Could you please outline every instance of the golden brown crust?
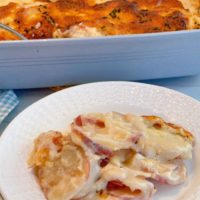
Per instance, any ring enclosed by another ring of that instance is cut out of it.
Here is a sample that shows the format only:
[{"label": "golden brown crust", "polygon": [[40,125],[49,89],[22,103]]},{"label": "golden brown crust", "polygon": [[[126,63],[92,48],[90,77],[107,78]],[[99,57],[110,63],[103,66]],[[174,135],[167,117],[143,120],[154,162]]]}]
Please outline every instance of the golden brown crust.
[{"label": "golden brown crust", "polygon": [[172,123],[165,122],[162,118],[155,116],[143,116],[143,119],[151,125],[149,126],[152,126],[157,129],[167,128],[171,128],[173,133],[177,134],[185,138],[191,142],[193,143],[194,142],[194,138],[192,134],[192,133],[189,132],[189,131],[178,125],[176,125]]},{"label": "golden brown crust", "polygon": [[[190,29],[189,22],[190,14],[188,10],[184,8],[182,3],[178,0],[113,0],[98,4],[93,0],[59,0],[55,2],[45,1],[39,3],[42,5],[24,5],[24,6],[13,3],[11,3],[6,6],[0,7],[0,22],[8,25],[15,29],[29,39],[48,38],[52,38],[55,31],[59,29],[62,33],[75,25],[82,24],[91,27],[96,27],[98,31],[102,33],[102,35],[111,35],[128,34],[173,31]],[[0,33],[0,39],[10,39],[10,37]]]},{"label": "golden brown crust", "polygon": [[5,40],[5,38],[8,40],[18,40],[19,38],[14,35],[13,34],[8,32],[9,31],[1,30],[0,28],[0,40]]}]

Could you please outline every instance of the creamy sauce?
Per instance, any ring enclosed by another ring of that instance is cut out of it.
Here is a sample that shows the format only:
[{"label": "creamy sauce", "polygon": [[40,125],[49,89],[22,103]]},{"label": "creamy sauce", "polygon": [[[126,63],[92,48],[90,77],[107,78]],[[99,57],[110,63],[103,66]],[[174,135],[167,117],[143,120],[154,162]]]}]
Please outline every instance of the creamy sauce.
[{"label": "creamy sauce", "polygon": [[200,10],[199,12],[200,5],[200,1],[196,0],[180,0],[182,3],[185,9],[188,9],[190,11],[191,15],[189,19],[189,26],[192,30],[195,26],[195,28],[200,28]]},{"label": "creamy sauce", "polygon": [[141,192],[140,197],[143,197],[143,199],[149,199],[153,193],[154,191],[154,187],[152,183],[144,179],[151,176],[149,175],[151,174],[144,172],[135,170],[131,170],[127,168],[121,167],[117,167],[111,164],[108,164],[107,166],[102,169],[101,173],[102,181],[109,182],[107,181],[118,180],[120,181],[131,189],[131,191],[140,190]]},{"label": "creamy sauce", "polygon": [[130,164],[129,165],[130,168],[141,170],[146,170],[151,173],[151,178],[152,178],[162,183],[167,183],[172,185],[176,185],[181,183],[185,181],[186,177],[186,170],[185,166],[182,161],[179,160],[175,161],[167,162],[163,162],[156,160],[147,158],[139,154],[136,154],[134,158]]},{"label": "creamy sauce", "polygon": [[97,4],[101,4],[112,0],[95,0],[96,5]]},{"label": "creamy sauce", "polygon": [[81,132],[87,137],[89,138],[96,143],[105,147],[106,147],[111,150],[125,149],[134,147],[134,140],[138,140],[142,135],[145,127],[142,121],[142,118],[135,116],[123,115],[118,113],[112,112],[111,113],[101,114],[96,113],[90,114],[83,116],[83,121],[85,117],[86,118],[93,120],[97,119],[105,123],[105,127],[100,129],[97,125],[93,124],[87,124],[81,127],[77,126],[77,129]]},{"label": "creamy sauce", "polygon": [[103,36],[101,32],[100,32],[94,27],[88,27],[81,24],[78,24],[80,25],[76,25],[71,27],[70,28],[66,33],[69,37],[75,38],[90,37],[98,37]]},{"label": "creamy sauce", "polygon": [[200,7],[200,1],[196,0],[180,0],[180,3],[181,1],[185,9],[189,9],[191,13],[197,13],[198,11],[197,12],[199,5]]},{"label": "creamy sauce", "polygon": [[[94,184],[99,177],[100,168],[98,163],[99,161],[99,157],[95,155],[93,155],[89,152],[87,152],[87,157],[89,158],[90,166],[90,171],[89,176],[84,184],[83,188],[82,188],[81,192],[76,195],[75,198],[80,198],[86,195],[90,192],[91,192],[94,185]],[[96,192],[94,187],[94,193]]]},{"label": "creamy sauce", "polygon": [[188,159],[192,158],[192,146],[189,142],[179,135],[172,133],[168,130],[160,130],[153,128],[148,128],[145,135],[141,139],[139,143],[144,154],[145,155],[150,158],[154,158],[164,160],[171,160],[181,156],[181,158]]},{"label": "creamy sauce", "polygon": [[53,33],[53,37],[56,38],[76,38],[93,37],[99,37],[104,35],[94,27],[89,27],[82,24],[80,24],[78,25],[71,26],[67,31],[66,29],[63,33],[60,29],[58,29]]},{"label": "creamy sauce", "polygon": [[[28,7],[34,6],[35,4],[35,6],[41,4],[45,4],[45,2],[41,2],[38,0],[0,0],[0,6],[5,6],[12,2],[15,3],[22,5],[24,5],[24,4]],[[51,2],[55,2],[59,0],[50,0]],[[30,4],[31,5],[26,5],[26,4]]]}]

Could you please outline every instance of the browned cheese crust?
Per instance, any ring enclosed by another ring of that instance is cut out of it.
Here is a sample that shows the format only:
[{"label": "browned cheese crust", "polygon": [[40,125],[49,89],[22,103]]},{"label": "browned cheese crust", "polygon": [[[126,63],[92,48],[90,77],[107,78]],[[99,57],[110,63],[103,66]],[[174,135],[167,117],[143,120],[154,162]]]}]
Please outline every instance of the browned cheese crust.
[{"label": "browned cheese crust", "polygon": [[[71,26],[78,25],[96,28],[97,31],[103,35],[116,35],[131,34],[146,33],[185,30],[190,29],[195,29],[200,27],[198,20],[197,20],[199,12],[198,8],[200,3],[198,3],[191,5],[197,9],[194,12],[186,7],[184,3],[178,0],[115,0],[99,3],[95,2],[95,0],[60,0],[52,2],[47,0],[44,0],[39,2],[35,1],[36,4],[25,4],[9,3],[8,5],[0,7],[0,22],[9,26],[20,32],[22,34],[29,39],[40,39],[58,37],[72,37],[65,31],[70,29]],[[10,35],[0,30],[0,40],[15,39]],[[54,34],[59,31],[66,34]]]},{"label": "browned cheese crust", "polygon": [[172,133],[177,134],[185,138],[186,141],[187,139],[190,143],[194,143],[194,138],[192,134],[187,130],[183,128],[180,126],[176,125],[172,123],[165,122],[162,118],[155,116],[143,116],[143,120],[144,118],[145,122],[149,124],[149,126],[151,126],[157,129],[170,129]]}]

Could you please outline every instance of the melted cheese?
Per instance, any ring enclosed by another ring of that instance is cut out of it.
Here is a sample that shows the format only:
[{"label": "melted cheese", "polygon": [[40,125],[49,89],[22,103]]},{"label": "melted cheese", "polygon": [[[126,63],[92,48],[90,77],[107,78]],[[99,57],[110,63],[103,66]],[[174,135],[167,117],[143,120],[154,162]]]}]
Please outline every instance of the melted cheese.
[{"label": "melted cheese", "polygon": [[[151,176],[149,175],[151,174],[144,172],[135,170],[131,170],[127,168],[123,167],[118,167],[114,165],[110,164],[109,164],[101,170],[101,180],[99,181],[99,185],[101,182],[101,185],[105,187],[109,181],[115,180],[119,180],[121,182],[125,185],[129,187],[133,192],[137,190],[141,191],[140,192],[139,194],[135,196],[135,197],[139,196],[141,198],[145,200],[150,199],[154,192],[154,185],[150,182],[144,179]],[[132,197],[134,197],[134,194],[133,195]]]},{"label": "melted cheese", "polygon": [[9,4],[11,2],[21,4],[28,3],[26,4],[31,3],[33,3],[35,1],[33,0],[1,0],[0,2],[0,6],[4,6]]},{"label": "melted cheese", "polygon": [[53,37],[56,38],[64,38],[68,37],[75,38],[94,37],[99,37],[104,35],[94,27],[88,27],[84,25],[80,24],[79,25],[75,25],[70,27],[69,30],[67,30],[63,32],[59,29],[58,29],[53,33]]},{"label": "melted cheese", "polygon": [[[25,6],[25,9],[27,5],[28,7],[40,5],[41,3],[45,3],[43,2],[42,1],[42,0],[41,1],[41,2],[38,0],[1,0],[0,3],[0,8],[1,6],[5,6],[8,5],[10,3],[16,3],[20,5]],[[57,0],[48,0],[51,2],[55,2],[59,0]]]},{"label": "melted cheese", "polygon": [[200,5],[200,1],[196,0],[180,0],[182,3],[185,9],[189,9],[191,12],[192,13],[198,13],[198,9]]},{"label": "melted cheese", "polygon": [[99,37],[104,35],[94,27],[88,27],[81,24],[80,24],[78,25],[77,25],[70,27],[70,29],[64,33],[69,37],[77,38],[88,37]]},{"label": "melted cheese", "polygon": [[146,156],[150,158],[152,158],[164,160],[172,160],[180,157],[184,159],[191,159],[192,157],[192,144],[188,142],[185,138],[177,134],[171,133],[169,129],[161,129],[159,130],[155,128],[149,127],[151,128],[147,128],[145,133],[143,137],[141,138],[139,142],[139,146],[141,147],[141,152]]},{"label": "melted cheese", "polygon": [[147,158],[139,154],[136,154],[132,160],[128,165],[128,167],[135,169],[142,170],[144,170],[150,173],[151,173],[151,178],[152,178],[162,183],[174,185],[176,185],[184,182],[186,178],[186,170],[185,166],[183,162],[179,160],[168,162],[163,162],[156,160]]},{"label": "melted cheese", "polygon": [[[144,126],[142,122],[142,118],[136,117],[138,116],[128,115],[123,115],[118,113],[112,112],[111,113],[101,114],[95,113],[84,115],[81,116],[81,120],[83,121],[83,125],[77,125],[76,120],[72,129],[77,130],[86,137],[88,138],[95,143],[108,149],[112,151],[115,151],[119,149],[127,148],[131,148],[135,146],[135,142],[142,136],[144,130]],[[96,119],[103,123],[106,127],[99,127],[97,123],[96,125],[95,123]],[[89,123],[86,121],[90,121]]]},{"label": "melted cheese", "polygon": [[198,28],[200,28],[200,14],[199,10],[200,6],[200,1],[196,0],[180,0],[182,3],[185,9],[188,9],[190,11],[189,26],[191,30],[193,27]]},{"label": "melted cheese", "polygon": [[100,168],[98,163],[100,158],[97,156],[87,152],[87,157],[89,158],[90,166],[90,172],[88,178],[80,192],[76,195],[73,197],[77,198],[81,198],[85,196],[89,193],[90,193],[94,184],[97,180],[99,178]]},{"label": "melted cheese", "polygon": [[95,0],[96,5],[97,4],[101,4],[112,0]]},{"label": "melted cheese", "polygon": [[80,199],[83,200],[118,200],[122,198],[112,196],[107,194],[103,194],[101,195],[95,192],[96,193],[90,193],[86,196],[83,198]]},{"label": "melted cheese", "polygon": [[[145,177],[150,177],[150,173],[146,173],[141,171],[133,170],[131,170],[127,168],[122,167],[118,167],[112,164],[108,164],[107,166],[103,168],[100,172],[100,179],[91,187],[90,192],[85,198],[82,199],[87,200],[98,200],[102,199],[109,200],[130,199],[134,198],[133,199],[137,198],[140,199],[147,200],[152,196],[155,191],[154,192],[154,187],[152,183],[145,180]],[[115,180],[119,181],[123,184],[130,188],[131,191],[127,193],[120,190],[112,191],[107,190],[107,186],[108,182],[112,181]],[[136,191],[141,191],[137,193],[133,192]],[[101,194],[100,190],[104,192]]]},{"label": "melted cheese", "polygon": [[[69,37],[95,37],[111,35],[118,35],[144,33],[185,30],[200,28],[200,24],[199,1],[195,0],[169,0],[165,1],[161,0],[138,0],[134,1],[128,0],[54,0],[48,1],[40,0],[0,0],[0,23],[4,23],[22,34],[29,39],[33,39]],[[9,34],[0,34],[0,39],[5,40],[12,39]],[[37,23],[41,23],[40,27],[36,29],[34,28]],[[7,4],[10,2],[14,2],[17,4]]]},{"label": "melted cheese", "polygon": [[3,6],[5,6],[9,4],[10,3],[16,3],[17,5],[26,9],[29,8],[36,6],[45,5],[46,3],[41,1],[31,0],[1,0],[0,3],[0,7]]},{"label": "melted cheese", "polygon": [[194,139],[191,133],[179,126],[168,123],[156,116],[145,116],[141,117],[130,114],[122,114],[113,112],[109,113],[93,113],[81,115],[75,118],[67,137],[58,132],[52,131],[41,134],[35,141],[35,147],[30,157],[29,165],[36,169],[38,180],[48,200],[69,200],[73,199],[92,200],[106,200],[135,199],[149,200],[155,191],[153,183],[149,181],[153,179],[161,183],[176,185],[185,181],[186,177],[186,169],[182,159],[192,159],[192,146]]},{"label": "melted cheese", "polygon": [[[116,151],[120,149],[128,149],[130,148],[140,152],[146,156],[150,158],[158,159],[163,160],[172,160],[177,158],[188,159],[192,159],[192,142],[186,137],[184,137],[185,130],[180,128],[177,130],[167,124],[160,128],[156,128],[146,119],[142,117],[138,117],[133,115],[123,115],[115,112],[103,114],[93,113],[80,116],[83,123],[81,126],[77,125],[75,120],[72,130],[76,130],[87,138],[100,146],[108,149],[111,151]],[[105,127],[99,127],[98,124],[95,124],[95,120],[99,120],[100,122],[104,123]],[[85,147],[84,139],[78,142],[79,146],[82,141]],[[90,121],[89,123],[86,121]]]}]

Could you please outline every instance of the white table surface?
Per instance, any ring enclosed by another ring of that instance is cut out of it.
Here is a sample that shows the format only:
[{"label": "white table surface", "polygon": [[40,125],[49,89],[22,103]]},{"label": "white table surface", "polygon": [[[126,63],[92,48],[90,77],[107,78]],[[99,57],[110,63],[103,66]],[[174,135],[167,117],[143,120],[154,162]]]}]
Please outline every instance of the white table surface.
[{"label": "white table surface", "polygon": [[[200,101],[200,75],[196,75],[198,76],[193,76],[177,78],[161,79],[154,80],[140,81],[141,82],[157,85],[166,87],[172,89],[173,89],[188,95]],[[28,90],[15,90],[16,95],[19,97],[20,102],[16,109],[6,118],[0,126],[0,135],[6,127],[12,120],[15,117],[22,111],[27,107],[38,100],[52,93],[53,93],[53,91],[49,89],[32,89]],[[0,200],[2,200],[1,198],[0,196]]]}]

